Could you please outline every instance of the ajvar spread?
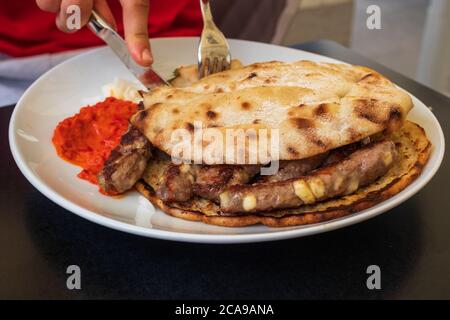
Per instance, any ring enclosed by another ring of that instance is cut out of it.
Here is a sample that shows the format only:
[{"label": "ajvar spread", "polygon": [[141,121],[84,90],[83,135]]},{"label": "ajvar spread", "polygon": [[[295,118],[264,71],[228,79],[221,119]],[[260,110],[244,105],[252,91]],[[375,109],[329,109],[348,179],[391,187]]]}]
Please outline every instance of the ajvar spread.
[{"label": "ajvar spread", "polygon": [[105,100],[94,105],[81,108],[79,113],[64,120],[55,128],[52,140],[58,155],[65,160],[84,169],[77,176],[92,183],[97,184],[97,175],[102,168],[111,151],[118,145],[121,137],[126,132],[130,117],[136,112],[138,108],[137,104],[131,102],[110,97]]}]

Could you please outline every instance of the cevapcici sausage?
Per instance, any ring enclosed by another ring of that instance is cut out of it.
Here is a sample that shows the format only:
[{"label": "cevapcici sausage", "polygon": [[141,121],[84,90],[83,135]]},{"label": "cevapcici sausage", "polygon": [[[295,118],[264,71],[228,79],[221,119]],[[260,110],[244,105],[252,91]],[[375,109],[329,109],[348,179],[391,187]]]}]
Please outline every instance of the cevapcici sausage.
[{"label": "cevapcici sausage", "polygon": [[298,160],[279,161],[279,170],[275,174],[271,175],[262,176],[257,182],[262,183],[282,181],[300,177],[319,167],[324,161],[328,155],[328,152],[326,152],[309,158]]},{"label": "cevapcici sausage", "polygon": [[219,200],[219,195],[227,188],[233,185],[248,183],[260,170],[260,165],[213,165],[211,166],[203,166],[197,170],[195,181],[193,188],[193,192],[200,197],[215,201]]},{"label": "cevapcici sausage", "polygon": [[163,201],[170,202],[174,201],[181,202],[189,200],[192,196],[196,195],[210,200],[217,201],[220,193],[227,188],[233,185],[240,184],[246,184],[254,176],[259,172],[260,166],[254,165],[248,165],[244,166],[238,165],[221,165],[205,166],[184,164],[176,165],[167,160],[166,166],[160,179],[156,193]]},{"label": "cevapcici sausage", "polygon": [[[230,186],[247,184],[250,180],[260,172],[260,165],[207,165],[203,166],[199,165],[174,165],[167,160],[166,169],[163,175],[156,193],[163,201],[185,201],[195,195],[207,199],[218,202],[220,194]],[[326,153],[306,159],[287,161],[280,161],[280,168],[276,174],[268,176],[262,176],[257,183],[275,182],[299,177],[318,167],[323,162],[327,155]]]},{"label": "cevapcici sausage", "polygon": [[172,201],[180,201],[180,202],[189,200],[193,196],[193,192],[192,187],[194,181],[195,167],[191,165],[187,164],[176,165],[168,161],[166,169],[165,169],[157,188],[156,193],[163,201],[171,202]]},{"label": "cevapcici sausage", "polygon": [[394,142],[385,140],[368,145],[354,152],[344,159],[332,165],[318,169],[310,174],[301,178],[278,182],[249,185],[240,185],[232,186],[220,195],[220,206],[222,211],[230,213],[267,211],[273,209],[297,207],[306,204],[310,204],[330,198],[355,192],[358,188],[371,183],[386,173],[395,161],[397,154]]},{"label": "cevapcici sausage", "polygon": [[98,182],[101,188],[108,193],[122,193],[133,187],[134,184],[141,178],[151,154],[151,145],[148,139],[140,133],[137,128],[130,126],[127,132],[122,136],[119,144],[110,154],[98,176]]}]

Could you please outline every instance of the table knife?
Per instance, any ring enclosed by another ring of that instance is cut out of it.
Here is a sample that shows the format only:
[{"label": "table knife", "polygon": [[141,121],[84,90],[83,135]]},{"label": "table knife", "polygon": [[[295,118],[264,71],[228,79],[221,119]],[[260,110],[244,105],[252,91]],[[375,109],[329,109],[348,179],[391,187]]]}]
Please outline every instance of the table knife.
[{"label": "table knife", "polygon": [[144,67],[137,64],[132,58],[129,52],[126,44],[123,38],[113,29],[111,25],[104,20],[98,13],[93,10],[90,19],[88,23],[88,27],[109,46],[116,55],[132,73],[144,86],[150,90],[158,86],[171,85],[166,81],[155,71],[150,67]]}]

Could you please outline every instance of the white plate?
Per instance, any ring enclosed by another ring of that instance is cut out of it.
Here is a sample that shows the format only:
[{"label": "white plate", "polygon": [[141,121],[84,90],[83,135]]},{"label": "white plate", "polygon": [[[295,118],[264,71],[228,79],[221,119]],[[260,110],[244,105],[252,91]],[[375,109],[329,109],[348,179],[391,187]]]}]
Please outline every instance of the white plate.
[{"label": "white plate", "polygon": [[[101,97],[101,87],[117,77],[133,80],[127,71],[108,48],[100,48],[71,59],[48,72],[35,82],[26,92],[16,106],[10,122],[9,135],[11,148],[14,158],[23,174],[37,189],[54,202],[78,215],[96,223],[119,230],[139,235],[163,239],[193,242],[222,243],[253,242],[275,240],[304,236],[323,232],[360,222],[393,208],[409,198],[421,189],[435,174],[442,160],[444,152],[444,138],[440,125],[430,110],[419,99],[414,98],[414,108],[409,118],[424,127],[428,137],[434,143],[431,157],[419,178],[399,194],[384,202],[367,210],[335,220],[312,225],[284,228],[269,228],[261,225],[241,228],[228,228],[187,221],[169,216],[154,208],[148,201],[136,192],[132,192],[119,199],[104,196],[97,191],[97,187],[77,178],[76,175],[81,169],[60,159],[56,154],[51,141],[53,131],[59,121],[78,112],[81,106],[94,102]],[[234,59],[238,58],[245,64],[261,61],[275,60],[292,61],[303,59],[336,62],[336,60],[303,51],[272,45],[231,39],[230,43]],[[196,63],[197,38],[153,39],[152,44],[156,63],[154,68],[169,78],[176,66]]]}]

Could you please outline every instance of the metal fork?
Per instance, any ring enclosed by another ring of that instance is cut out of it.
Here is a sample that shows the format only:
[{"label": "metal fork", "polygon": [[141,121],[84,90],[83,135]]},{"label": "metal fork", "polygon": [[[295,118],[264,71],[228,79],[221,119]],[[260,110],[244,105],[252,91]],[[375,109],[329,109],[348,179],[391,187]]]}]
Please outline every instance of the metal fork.
[{"label": "metal fork", "polygon": [[230,69],[231,56],[228,42],[223,34],[214,23],[210,7],[210,0],[200,0],[200,4],[202,12],[203,20],[204,24],[198,49],[198,63],[199,77],[202,78],[211,74]]}]

